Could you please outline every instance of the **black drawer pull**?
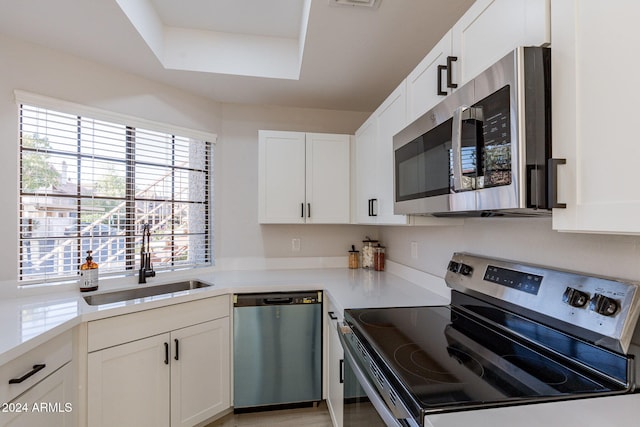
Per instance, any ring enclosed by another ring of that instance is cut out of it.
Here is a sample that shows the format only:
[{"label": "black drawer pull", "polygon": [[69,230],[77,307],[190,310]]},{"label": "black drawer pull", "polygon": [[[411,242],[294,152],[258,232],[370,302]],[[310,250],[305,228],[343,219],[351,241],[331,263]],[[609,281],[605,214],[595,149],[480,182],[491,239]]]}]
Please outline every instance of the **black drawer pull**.
[{"label": "black drawer pull", "polygon": [[567,208],[566,204],[558,202],[558,185],[557,170],[559,165],[566,165],[566,159],[562,158],[552,158],[547,161],[548,178],[547,183],[547,190],[549,201],[549,208]]},{"label": "black drawer pull", "polygon": [[450,88],[457,88],[458,86],[457,84],[452,82],[452,62],[458,61],[456,60],[459,59],[455,56],[448,56],[447,59],[447,87]]},{"label": "black drawer pull", "polygon": [[442,90],[442,71],[447,70],[447,67],[443,65],[438,65],[437,68],[437,95],[443,96],[447,96],[447,92]]},{"label": "black drawer pull", "polygon": [[330,319],[335,320],[339,319],[338,318],[333,311],[329,311],[328,314],[330,318]]},{"label": "black drawer pull", "polygon": [[344,383],[344,359],[342,359],[340,360],[339,371],[339,381],[341,384]]},{"label": "black drawer pull", "polygon": [[17,384],[21,383],[35,374],[46,367],[46,364],[36,364],[35,366],[34,364],[32,370],[27,373],[21,377],[16,379],[11,379],[9,380],[9,384]]}]

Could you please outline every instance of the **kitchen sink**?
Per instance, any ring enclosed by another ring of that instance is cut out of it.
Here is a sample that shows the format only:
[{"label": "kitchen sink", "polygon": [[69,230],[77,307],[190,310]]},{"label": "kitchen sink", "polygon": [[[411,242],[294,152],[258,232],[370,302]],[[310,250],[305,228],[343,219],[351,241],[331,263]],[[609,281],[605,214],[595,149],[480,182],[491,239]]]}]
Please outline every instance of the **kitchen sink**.
[{"label": "kitchen sink", "polygon": [[89,305],[100,305],[126,301],[143,298],[185,291],[209,287],[213,285],[196,280],[188,280],[179,282],[122,290],[86,296],[84,298]]}]

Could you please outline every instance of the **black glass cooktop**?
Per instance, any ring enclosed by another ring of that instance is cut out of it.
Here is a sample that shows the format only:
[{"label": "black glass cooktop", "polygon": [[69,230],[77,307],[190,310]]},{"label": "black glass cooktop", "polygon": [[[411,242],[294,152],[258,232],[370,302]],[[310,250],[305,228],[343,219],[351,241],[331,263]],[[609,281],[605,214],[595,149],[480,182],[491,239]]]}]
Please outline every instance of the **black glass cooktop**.
[{"label": "black glass cooktop", "polygon": [[[506,314],[486,313],[495,317],[489,323],[454,307],[439,306],[346,310],[345,319],[372,355],[388,379],[400,393],[407,395],[426,412],[458,410],[465,406],[471,407],[495,405],[540,399],[552,399],[596,393],[624,392],[627,386],[617,378],[626,378],[627,360],[624,356],[606,352],[600,354],[595,347],[517,316]],[[491,322],[501,322],[521,335],[531,335],[536,342],[549,341],[553,352],[491,326]],[[553,355],[564,348],[570,357],[577,352],[586,355],[576,364]],[[580,366],[594,362],[602,365],[606,375],[597,374]]]}]

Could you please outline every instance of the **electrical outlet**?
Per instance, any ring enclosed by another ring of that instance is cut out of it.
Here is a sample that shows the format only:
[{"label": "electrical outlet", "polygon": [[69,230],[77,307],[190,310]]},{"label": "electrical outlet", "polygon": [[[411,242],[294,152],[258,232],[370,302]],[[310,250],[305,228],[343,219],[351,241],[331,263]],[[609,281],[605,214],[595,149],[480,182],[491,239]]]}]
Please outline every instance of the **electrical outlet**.
[{"label": "electrical outlet", "polygon": [[417,259],[418,257],[418,243],[414,241],[412,241],[411,244],[411,258],[413,259]]},{"label": "electrical outlet", "polygon": [[300,252],[300,238],[293,238],[291,242],[291,247],[293,252]]}]

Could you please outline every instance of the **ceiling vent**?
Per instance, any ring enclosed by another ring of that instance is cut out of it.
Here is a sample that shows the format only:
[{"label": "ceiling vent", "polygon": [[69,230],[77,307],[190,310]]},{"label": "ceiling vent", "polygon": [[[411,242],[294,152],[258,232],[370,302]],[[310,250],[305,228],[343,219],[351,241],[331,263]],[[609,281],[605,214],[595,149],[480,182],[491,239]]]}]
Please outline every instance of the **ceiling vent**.
[{"label": "ceiling vent", "polygon": [[349,6],[356,7],[373,8],[377,8],[382,0],[328,0],[330,5],[335,6]]}]

